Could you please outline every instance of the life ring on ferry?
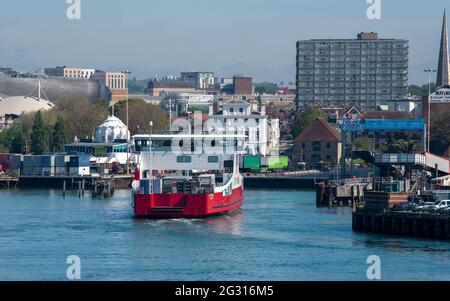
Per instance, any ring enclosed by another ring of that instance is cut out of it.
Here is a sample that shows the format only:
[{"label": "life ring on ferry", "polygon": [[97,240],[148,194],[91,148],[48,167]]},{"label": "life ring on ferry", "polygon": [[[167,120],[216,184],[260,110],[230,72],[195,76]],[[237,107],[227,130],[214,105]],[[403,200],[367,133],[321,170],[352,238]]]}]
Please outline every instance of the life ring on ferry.
[{"label": "life ring on ferry", "polygon": [[135,190],[139,189],[140,185],[140,182],[136,180],[134,180],[131,185],[134,190]]}]

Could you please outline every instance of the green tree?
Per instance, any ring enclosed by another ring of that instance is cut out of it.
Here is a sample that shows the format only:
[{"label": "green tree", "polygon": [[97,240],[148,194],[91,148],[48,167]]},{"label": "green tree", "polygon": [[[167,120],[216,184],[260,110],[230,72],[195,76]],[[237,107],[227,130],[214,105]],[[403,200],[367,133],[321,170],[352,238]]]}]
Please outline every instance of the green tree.
[{"label": "green tree", "polygon": [[[408,88],[409,93],[414,96],[425,97],[423,96],[428,96],[429,90],[429,85],[427,84],[425,84],[421,86],[414,85],[410,85]],[[436,86],[435,83],[431,83],[431,93],[432,93],[436,90]]]},{"label": "green tree", "polygon": [[264,82],[265,83],[258,83],[254,85],[255,87],[255,93],[258,94],[276,94],[278,88],[277,84]]},{"label": "green tree", "polygon": [[41,111],[38,111],[36,114],[33,126],[33,128],[31,140],[31,149],[33,154],[39,155],[44,153],[49,150],[48,149],[48,132],[47,132],[45,124]]},{"label": "green tree", "polygon": [[26,143],[25,137],[21,131],[20,131],[12,138],[11,143],[9,148],[9,152],[12,153],[20,154],[23,153],[24,147]]},{"label": "green tree", "polygon": [[365,135],[361,135],[356,138],[354,143],[356,150],[365,151],[372,151],[373,147],[373,145],[370,141],[368,137]]},{"label": "green tree", "polygon": [[64,125],[64,119],[60,116],[59,116],[54,126],[51,138],[51,143],[50,150],[53,152],[59,152],[63,151],[64,147],[64,145],[66,142],[67,136]]},{"label": "green tree", "polygon": [[[153,121],[153,131],[163,131],[169,129],[169,117],[163,110],[160,106],[149,104],[144,101],[140,99],[129,99],[129,129],[132,135],[136,134],[139,126],[140,133],[147,133],[149,130],[149,121]],[[126,124],[126,101],[118,102],[114,107],[115,111],[116,111],[115,115],[119,118]]]},{"label": "green tree", "polygon": [[310,106],[306,108],[304,112],[300,113],[296,118],[293,123],[292,130],[292,134],[294,138],[298,136],[301,132],[315,120],[319,118],[325,118],[327,117],[326,113],[321,110],[320,108],[314,106]]},{"label": "green tree", "polygon": [[431,140],[430,142],[431,152],[439,155],[443,155],[450,146],[450,110],[449,112],[444,113],[440,116],[432,119],[434,119],[431,124]]}]

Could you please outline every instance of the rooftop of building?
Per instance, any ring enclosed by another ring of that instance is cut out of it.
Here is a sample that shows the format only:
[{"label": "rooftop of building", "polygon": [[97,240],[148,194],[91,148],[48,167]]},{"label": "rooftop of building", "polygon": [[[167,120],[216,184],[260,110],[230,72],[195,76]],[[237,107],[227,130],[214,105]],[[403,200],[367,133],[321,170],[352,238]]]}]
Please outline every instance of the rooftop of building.
[{"label": "rooftop of building", "polygon": [[19,96],[13,96],[11,97],[0,97],[0,116],[3,116],[9,114],[17,115],[18,116],[24,113],[28,113],[37,111],[42,110],[49,110],[53,108],[54,104],[48,100],[42,99],[38,99],[37,97]]},{"label": "rooftop of building", "polygon": [[325,142],[341,142],[341,134],[326,121],[323,118],[319,118],[314,121],[307,127],[296,137],[295,142],[312,142],[316,141]]},{"label": "rooftop of building", "polygon": [[384,111],[370,111],[372,112],[367,112],[363,114],[363,118],[366,119],[407,119],[412,117],[406,112],[402,112]]},{"label": "rooftop of building", "polygon": [[372,32],[368,33],[359,33],[356,38],[351,39],[347,38],[321,38],[317,39],[301,40],[297,42],[307,42],[328,41],[347,42],[376,42],[391,41],[408,42],[408,40],[402,39],[393,39],[395,38],[381,39],[379,38],[377,33]]}]

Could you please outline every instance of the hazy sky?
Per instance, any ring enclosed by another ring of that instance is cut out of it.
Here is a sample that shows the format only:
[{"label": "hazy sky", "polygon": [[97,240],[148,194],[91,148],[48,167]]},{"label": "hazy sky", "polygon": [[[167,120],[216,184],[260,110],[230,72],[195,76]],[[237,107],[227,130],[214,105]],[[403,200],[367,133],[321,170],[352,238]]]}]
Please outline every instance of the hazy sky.
[{"label": "hazy sky", "polygon": [[81,20],[71,21],[66,18],[67,0],[0,0],[0,66],[9,66],[21,71],[33,71],[39,68],[66,65],[111,70],[129,69],[137,79],[167,74],[178,75],[181,70],[213,71],[219,76],[231,76],[237,73],[254,76],[256,81],[295,81],[295,42],[302,39],[319,38],[354,38],[360,31],[377,31],[381,38],[401,38],[410,40],[410,83],[426,83],[427,77],[422,70],[428,66],[436,68],[443,9],[450,1],[436,0],[381,0],[382,20],[369,20],[366,15],[367,0],[142,0],[81,0]]}]

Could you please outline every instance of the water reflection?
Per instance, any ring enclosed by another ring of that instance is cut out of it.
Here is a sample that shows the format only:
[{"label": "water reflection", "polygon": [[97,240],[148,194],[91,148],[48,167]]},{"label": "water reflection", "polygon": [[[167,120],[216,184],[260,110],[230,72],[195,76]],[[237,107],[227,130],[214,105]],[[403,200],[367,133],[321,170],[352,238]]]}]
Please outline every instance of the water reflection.
[{"label": "water reflection", "polygon": [[239,210],[229,214],[212,218],[205,219],[202,223],[207,226],[211,229],[218,233],[225,234],[229,234],[237,236],[242,236],[242,227],[244,215],[243,210]]}]

